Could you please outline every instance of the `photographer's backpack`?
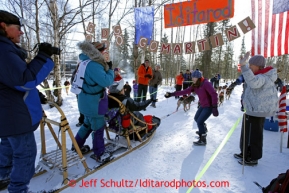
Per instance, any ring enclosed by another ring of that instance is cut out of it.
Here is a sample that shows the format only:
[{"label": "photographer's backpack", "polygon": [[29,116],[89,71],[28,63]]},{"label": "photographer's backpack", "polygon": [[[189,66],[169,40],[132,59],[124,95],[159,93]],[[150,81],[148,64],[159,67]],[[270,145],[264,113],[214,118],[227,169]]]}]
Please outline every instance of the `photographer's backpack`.
[{"label": "photographer's backpack", "polygon": [[278,177],[273,179],[267,187],[263,187],[259,184],[256,182],[254,182],[257,186],[261,188],[263,193],[289,193],[289,170],[287,170],[286,173],[282,173],[278,175]]},{"label": "photographer's backpack", "polygon": [[80,62],[80,63],[78,67],[78,69],[77,69],[72,82],[71,83],[71,89],[70,91],[75,94],[79,94],[81,92],[83,83],[84,81],[84,76],[87,65],[91,60],[87,60]]}]

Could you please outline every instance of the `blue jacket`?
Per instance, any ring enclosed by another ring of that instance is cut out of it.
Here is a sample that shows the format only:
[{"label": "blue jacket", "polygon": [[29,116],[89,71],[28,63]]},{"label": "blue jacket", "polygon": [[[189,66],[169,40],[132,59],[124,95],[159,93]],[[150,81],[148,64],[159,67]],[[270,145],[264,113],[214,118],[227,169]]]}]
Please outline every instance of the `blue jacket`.
[{"label": "blue jacket", "polygon": [[11,41],[7,38],[0,35],[0,61],[1,65],[0,76],[0,124],[0,137],[7,137],[21,134],[33,131],[37,128],[42,117],[42,109],[38,92],[36,88],[47,76],[54,67],[54,63],[48,55],[44,53],[40,53],[27,65],[23,56],[23,52]]},{"label": "blue jacket", "polygon": [[188,74],[186,73],[183,74],[184,80],[183,84],[192,84],[192,78],[191,73]]},{"label": "blue jacket", "polygon": [[[84,82],[82,86],[82,90],[78,96],[78,107],[80,112],[86,116],[95,117],[99,116],[98,112],[98,108],[100,99],[103,95],[103,91],[113,83],[114,79],[114,72],[112,69],[108,69],[108,65],[105,62],[102,55],[98,50],[94,48],[92,44],[88,42],[84,42],[79,44],[79,48],[82,50],[82,54],[79,55],[79,59],[82,61],[90,59],[91,60],[87,65],[84,76]],[[100,94],[94,94],[98,92]]]}]

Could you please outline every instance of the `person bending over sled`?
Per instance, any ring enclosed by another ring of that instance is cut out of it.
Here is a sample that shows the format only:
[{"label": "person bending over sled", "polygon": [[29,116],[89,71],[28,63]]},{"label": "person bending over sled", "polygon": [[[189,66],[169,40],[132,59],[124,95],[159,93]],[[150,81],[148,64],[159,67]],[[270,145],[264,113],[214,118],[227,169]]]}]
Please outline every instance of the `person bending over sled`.
[{"label": "person bending over sled", "polygon": [[206,141],[207,131],[205,121],[209,118],[212,113],[216,118],[219,114],[217,109],[218,103],[218,98],[217,94],[212,85],[212,84],[202,77],[202,73],[198,70],[197,70],[192,73],[192,79],[193,85],[184,90],[171,93],[167,92],[165,95],[166,99],[172,96],[189,95],[193,92],[195,92],[198,96],[200,105],[195,115],[194,119],[196,122],[198,126],[199,131],[197,133],[200,137],[198,141],[194,142],[195,145],[206,145]]},{"label": "person bending over sled", "polygon": [[[146,108],[152,101],[151,99],[140,102],[137,102],[132,99],[124,94],[124,83],[123,79],[119,81],[115,81],[109,88],[109,95],[114,97],[124,104],[127,109],[128,110],[134,114],[138,119],[144,122],[145,122],[143,114],[138,111],[140,111]],[[134,124],[143,127],[146,125],[143,123],[139,122],[129,115],[124,115],[121,120],[113,120],[118,116],[116,115],[119,111],[119,103],[115,100],[111,98],[108,98],[108,105],[109,111],[106,115],[106,117],[111,128],[112,126],[116,131],[120,130],[124,127],[128,126],[130,123],[130,118],[131,118]],[[125,120],[129,121],[128,122],[124,124]]]}]

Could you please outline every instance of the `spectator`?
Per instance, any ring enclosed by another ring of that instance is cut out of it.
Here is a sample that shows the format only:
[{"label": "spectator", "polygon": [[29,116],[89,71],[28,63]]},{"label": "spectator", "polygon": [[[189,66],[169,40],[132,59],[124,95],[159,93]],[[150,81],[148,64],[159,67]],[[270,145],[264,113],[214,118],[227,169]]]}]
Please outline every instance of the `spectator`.
[{"label": "spectator", "polygon": [[128,82],[126,80],[126,84],[124,86],[124,94],[128,97],[130,97],[130,94],[132,89]]},{"label": "spectator", "polygon": [[[150,66],[150,63],[148,59],[146,59],[145,62],[140,65],[138,69],[138,96],[137,100],[138,102],[142,101],[146,101],[146,98],[149,81],[152,79],[152,70]],[[145,108],[144,110],[146,110]]]},{"label": "spectator", "polygon": [[157,100],[156,97],[157,97],[157,93],[158,85],[160,85],[162,81],[162,76],[159,70],[161,68],[159,64],[157,65],[156,65],[154,70],[153,71],[153,76],[151,80],[150,79],[149,88],[149,92],[151,96],[152,102],[151,106],[155,108],[156,108],[156,105],[155,104]]},{"label": "spectator", "polygon": [[115,74],[114,81],[120,81],[122,78],[120,74],[120,69],[119,68],[115,68],[114,71],[114,76]]},{"label": "spectator", "polygon": [[133,86],[134,98],[135,102],[136,101],[138,96],[138,85],[134,79],[133,81]]},{"label": "spectator", "polygon": [[185,74],[183,75],[184,79],[183,86],[183,90],[189,87],[192,83],[191,79],[192,80],[191,72],[187,69]]},{"label": "spectator", "polygon": [[[247,52],[243,58],[241,57],[239,63],[241,67],[242,74],[245,81],[244,85],[243,102],[246,111],[244,114],[242,124],[242,129],[240,139],[240,147],[241,153],[237,154],[234,154],[234,157],[238,159],[240,164],[243,164],[243,157],[245,158],[244,161],[245,165],[253,166],[258,164],[258,160],[262,158],[263,134],[263,129],[265,118],[266,117],[274,116],[277,110],[278,106],[278,100],[277,91],[274,82],[277,78],[277,71],[270,66],[265,68],[266,60],[262,55],[256,55],[250,58],[249,62],[249,66],[246,65],[246,62],[251,52]],[[243,144],[246,147],[243,150]],[[245,132],[245,138],[243,136]]]},{"label": "spectator", "polygon": [[2,108],[0,115],[0,137],[1,141],[0,146],[0,188],[5,189],[8,185],[8,192],[28,192],[28,185],[35,172],[35,163],[37,152],[37,147],[35,139],[34,132],[38,127],[42,116],[42,110],[39,91],[36,88],[49,74],[55,65],[51,58],[53,54],[51,44],[47,43],[43,43],[38,46],[38,53],[30,63],[26,64],[25,57],[22,50],[18,45],[20,42],[20,38],[24,33],[20,30],[23,24],[17,16],[4,10],[0,10],[0,47],[1,51],[0,56],[1,65],[0,78],[1,91],[0,100],[0,105]]},{"label": "spectator", "polygon": [[[175,87],[176,91],[181,91],[182,90],[182,86],[184,79],[183,74],[181,71],[180,74],[176,76],[176,83]],[[178,99],[179,97],[179,95],[177,95],[176,94],[175,99]]]}]

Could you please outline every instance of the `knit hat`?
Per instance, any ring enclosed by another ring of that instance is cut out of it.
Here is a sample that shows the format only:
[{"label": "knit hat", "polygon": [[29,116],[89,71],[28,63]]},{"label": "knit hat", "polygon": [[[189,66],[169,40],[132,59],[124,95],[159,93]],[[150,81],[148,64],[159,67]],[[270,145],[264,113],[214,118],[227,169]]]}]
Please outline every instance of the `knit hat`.
[{"label": "knit hat", "polygon": [[266,62],[265,58],[261,55],[256,55],[252,57],[249,59],[249,64],[252,65],[258,66],[261,67],[265,67]]},{"label": "knit hat", "polygon": [[0,22],[3,22],[7,24],[13,24],[22,26],[23,24],[20,19],[21,18],[19,18],[15,15],[9,12],[2,10],[0,10]]},{"label": "knit hat", "polygon": [[114,68],[114,71],[119,71],[119,68]]},{"label": "knit hat", "polygon": [[195,78],[201,78],[202,77],[202,73],[198,70],[196,70],[192,72],[192,77]]},{"label": "knit hat", "polygon": [[119,81],[117,81],[113,82],[113,83],[109,88],[109,92],[112,93],[118,93],[123,89],[124,85],[124,80],[122,79]]},{"label": "knit hat", "polygon": [[105,47],[105,43],[101,43],[98,41],[96,42],[92,42],[92,43],[96,49],[99,49],[97,50],[101,51],[105,50],[106,46]]}]

